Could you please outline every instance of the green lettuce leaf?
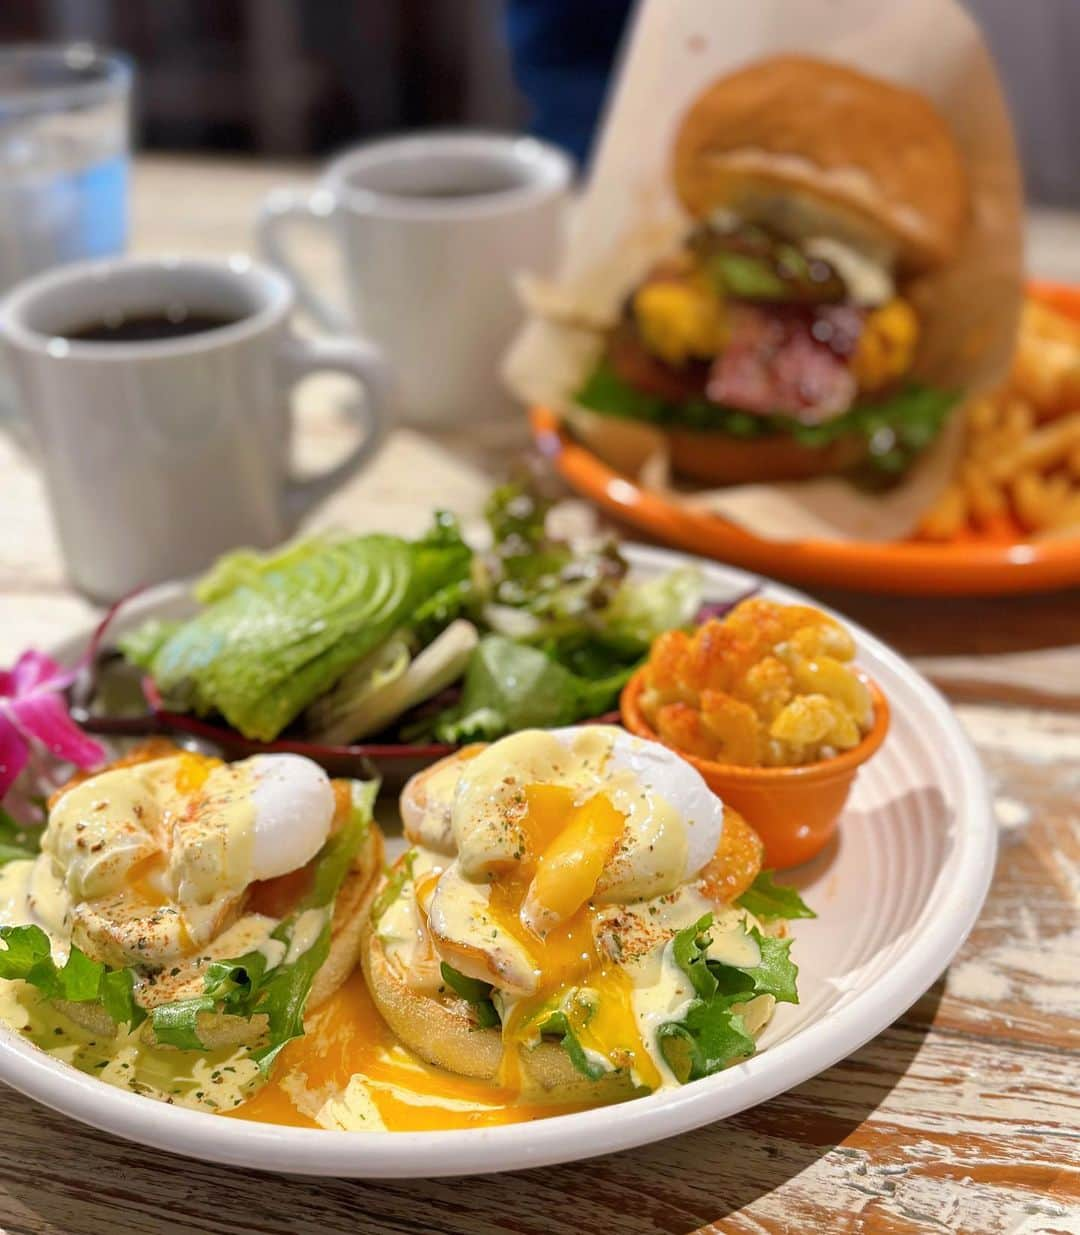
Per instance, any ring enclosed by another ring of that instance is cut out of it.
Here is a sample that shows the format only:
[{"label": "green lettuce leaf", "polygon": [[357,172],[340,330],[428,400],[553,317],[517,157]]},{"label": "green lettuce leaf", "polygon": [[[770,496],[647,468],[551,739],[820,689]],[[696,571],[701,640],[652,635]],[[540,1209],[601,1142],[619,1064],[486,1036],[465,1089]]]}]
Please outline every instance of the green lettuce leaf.
[{"label": "green lettuce leaf", "polygon": [[248,549],[237,550],[220,557],[203,577],[198,580],[193,590],[196,598],[201,604],[209,605],[244,586],[256,586],[263,577],[273,572],[288,570],[320,552],[339,538],[332,536],[320,536],[294,541],[267,554]]},{"label": "green lettuce leaf", "polygon": [[418,647],[425,647],[456,619],[468,610],[475,603],[475,585],[470,575],[455,580],[436,591],[418,606],[411,618],[410,630]]},{"label": "green lettuce leaf", "polygon": [[399,898],[406,883],[412,880],[416,851],[411,849],[405,852],[387,873],[387,881],[373,902],[371,912],[372,921],[377,922],[392,904]]},{"label": "green lettuce leaf", "polygon": [[551,728],[569,724],[583,718],[599,715],[611,708],[632,670],[632,666],[601,679],[587,679],[565,668],[542,651],[496,634],[481,638],[466,672],[461,703],[436,718],[433,731],[439,740],[454,743],[493,739],[506,733],[533,727]]},{"label": "green lettuce leaf", "polygon": [[50,1001],[100,1005],[115,1023],[137,1027],[146,1017],[146,1013],[136,1002],[134,996],[134,973],[130,970],[112,970],[103,964],[92,960],[74,945],[64,965],[57,965],[52,958],[49,938],[40,927],[33,925],[0,927],[0,941],[6,946],[0,952],[0,978],[26,981]]},{"label": "green lettuce leaf", "polygon": [[346,539],[303,542],[267,559],[246,552],[221,564],[199,590],[212,601],[193,618],[181,624],[148,652],[128,640],[129,654],[142,656],[136,663],[152,675],[170,707],[204,714],[216,711],[248,738],[272,740],[315,699],[326,692],[349,668],[396,630],[409,624],[420,606],[436,592],[468,577],[472,555],[453,520],[440,516],[429,534],[416,542],[380,533]]},{"label": "green lettuce leaf", "polygon": [[721,251],[713,254],[708,261],[709,272],[722,290],[734,297],[747,300],[782,301],[787,300],[788,286],[784,279],[778,274],[769,258],[730,251]]},{"label": "green lettuce leaf", "polygon": [[708,1076],[757,1050],[737,1007],[760,995],[769,994],[779,1002],[798,1003],[796,983],[798,971],[789,955],[791,941],[776,939],[754,929],[750,932],[760,951],[759,964],[745,968],[722,963],[708,957],[712,914],[707,914],[672,939],[673,958],[687,976],[696,994],[682,1018],[664,1023],[657,1031],[660,1046],[671,1068],[682,1082]]},{"label": "green lettuce leaf", "polygon": [[896,477],[903,472],[918,454],[936,438],[956,402],[957,394],[912,382],[878,402],[862,404],[819,425],[807,425],[783,415],[756,416],[697,397],[678,404],[633,388],[623,381],[605,359],[592,372],[574,398],[578,404],[593,411],[618,417],[724,433],[744,440],[786,434],[807,446],[825,445],[852,432],[869,440],[868,479]]},{"label": "green lettuce leaf", "polygon": [[13,860],[32,858],[39,852],[42,828],[24,828],[6,811],[0,806],[0,867]]},{"label": "green lettuce leaf", "polygon": [[447,986],[471,1005],[479,1027],[484,1028],[497,1027],[500,1023],[500,1019],[491,997],[493,989],[492,985],[466,976],[443,961],[440,966],[440,973]]},{"label": "green lettuce leaf", "polygon": [[117,640],[117,647],[129,663],[143,669],[149,669],[159,651],[174,634],[185,624],[181,621],[152,618],[132,630],[120,636]]},{"label": "green lettuce leaf", "polygon": [[380,785],[377,779],[365,781],[350,780],[351,812],[346,824],[329,837],[318,856],[311,888],[298,904],[298,911],[331,906],[346,878],[357,854],[367,837],[372,825],[374,808]]},{"label": "green lettuce leaf", "polygon": [[640,582],[624,581],[604,617],[606,632],[637,641],[645,651],[655,638],[665,631],[690,624],[701,606],[703,595],[703,575],[697,567],[688,566],[675,569],[664,575]]},{"label": "green lettuce leaf", "polygon": [[773,880],[773,871],[761,870],[750,887],[737,899],[736,903],[763,922],[817,917],[816,913],[805,904],[795,888],[776,884]]}]

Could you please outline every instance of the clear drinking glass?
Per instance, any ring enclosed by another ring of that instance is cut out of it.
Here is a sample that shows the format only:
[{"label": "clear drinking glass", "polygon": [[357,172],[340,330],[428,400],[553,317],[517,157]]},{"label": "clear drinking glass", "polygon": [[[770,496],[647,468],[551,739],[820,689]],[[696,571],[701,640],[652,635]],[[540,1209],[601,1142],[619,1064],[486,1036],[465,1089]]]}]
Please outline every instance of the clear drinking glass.
[{"label": "clear drinking glass", "polygon": [[79,43],[65,46],[35,45],[0,46],[0,294],[29,275],[58,264],[82,258],[119,254],[126,248],[132,69],[127,58]]}]

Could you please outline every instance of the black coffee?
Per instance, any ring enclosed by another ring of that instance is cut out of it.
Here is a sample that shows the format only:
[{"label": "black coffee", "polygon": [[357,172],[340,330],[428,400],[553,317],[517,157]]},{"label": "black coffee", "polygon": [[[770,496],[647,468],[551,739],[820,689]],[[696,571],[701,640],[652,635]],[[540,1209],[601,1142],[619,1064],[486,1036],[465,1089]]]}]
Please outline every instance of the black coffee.
[{"label": "black coffee", "polygon": [[502,193],[519,186],[512,182],[491,180],[489,181],[458,185],[440,185],[411,189],[401,189],[393,191],[389,196],[417,199],[445,199],[483,197]]},{"label": "black coffee", "polygon": [[166,340],[210,332],[235,323],[239,318],[193,312],[189,313],[163,313],[141,314],[92,322],[74,329],[62,332],[64,337],[72,341],[103,342],[129,342]]}]

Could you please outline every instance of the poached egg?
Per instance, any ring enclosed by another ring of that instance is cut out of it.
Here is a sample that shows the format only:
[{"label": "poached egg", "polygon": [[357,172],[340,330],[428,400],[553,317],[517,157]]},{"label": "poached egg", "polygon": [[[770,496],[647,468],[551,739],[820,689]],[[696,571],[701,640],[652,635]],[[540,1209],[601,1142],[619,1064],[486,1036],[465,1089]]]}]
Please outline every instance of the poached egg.
[{"label": "poached egg", "polygon": [[0,920],[38,923],[50,936],[56,956],[64,957],[73,941],[93,958],[112,964],[161,964],[200,950],[238,918],[249,886],[299,870],[319,852],[330,834],[335,808],[334,790],[326,773],[311,760],[292,754],[261,755],[233,764],[187,751],[114,767],[69,786],[52,804],[39,858],[7,866],[0,884]]},{"label": "poached egg", "polygon": [[721,843],[725,809],[696,770],[664,746],[633,737],[617,727],[594,725],[550,731],[524,731],[440,764],[403,795],[403,815],[412,850],[412,878],[377,923],[380,940],[416,989],[439,990],[443,962],[467,977],[491,984],[501,1017],[504,1046],[501,1084],[511,1087],[518,1081],[518,1046],[535,1045],[553,1014],[562,1015],[588,1056],[603,1068],[629,1068],[637,1082],[653,1090],[673,1079],[656,1043],[655,1027],[694,997],[688,978],[666,953],[675,933],[713,911],[716,921],[711,948],[739,965],[756,965],[760,956],[743,910],[718,907],[705,895],[703,875]]}]

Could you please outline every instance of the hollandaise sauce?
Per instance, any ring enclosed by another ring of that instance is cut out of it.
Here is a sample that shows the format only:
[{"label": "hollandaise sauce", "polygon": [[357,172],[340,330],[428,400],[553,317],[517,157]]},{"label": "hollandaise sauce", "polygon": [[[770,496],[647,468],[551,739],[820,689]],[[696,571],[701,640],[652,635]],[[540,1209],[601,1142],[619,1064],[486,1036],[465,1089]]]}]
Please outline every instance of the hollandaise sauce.
[{"label": "hollandaise sauce", "polygon": [[247,1102],[227,1113],[234,1118],[300,1127],[356,1130],[421,1131],[472,1128],[527,1121],[584,1109],[581,1105],[532,1104],[521,1101],[513,1090],[458,1076],[426,1064],[400,1044],[376,1010],[359,969],[328,1001],[308,1017],[306,1035],[288,1044],[277,1061],[272,1079]]},{"label": "hollandaise sauce", "polygon": [[243,1048],[227,1048],[205,1052],[183,1051],[151,1045],[138,1031],[129,1033],[122,1026],[113,1033],[100,1033],[77,1024],[32,987],[20,981],[0,980],[0,1021],[55,1058],[110,1085],[173,1104],[216,1113],[225,1111],[247,1099],[260,1082],[259,1069]]}]

